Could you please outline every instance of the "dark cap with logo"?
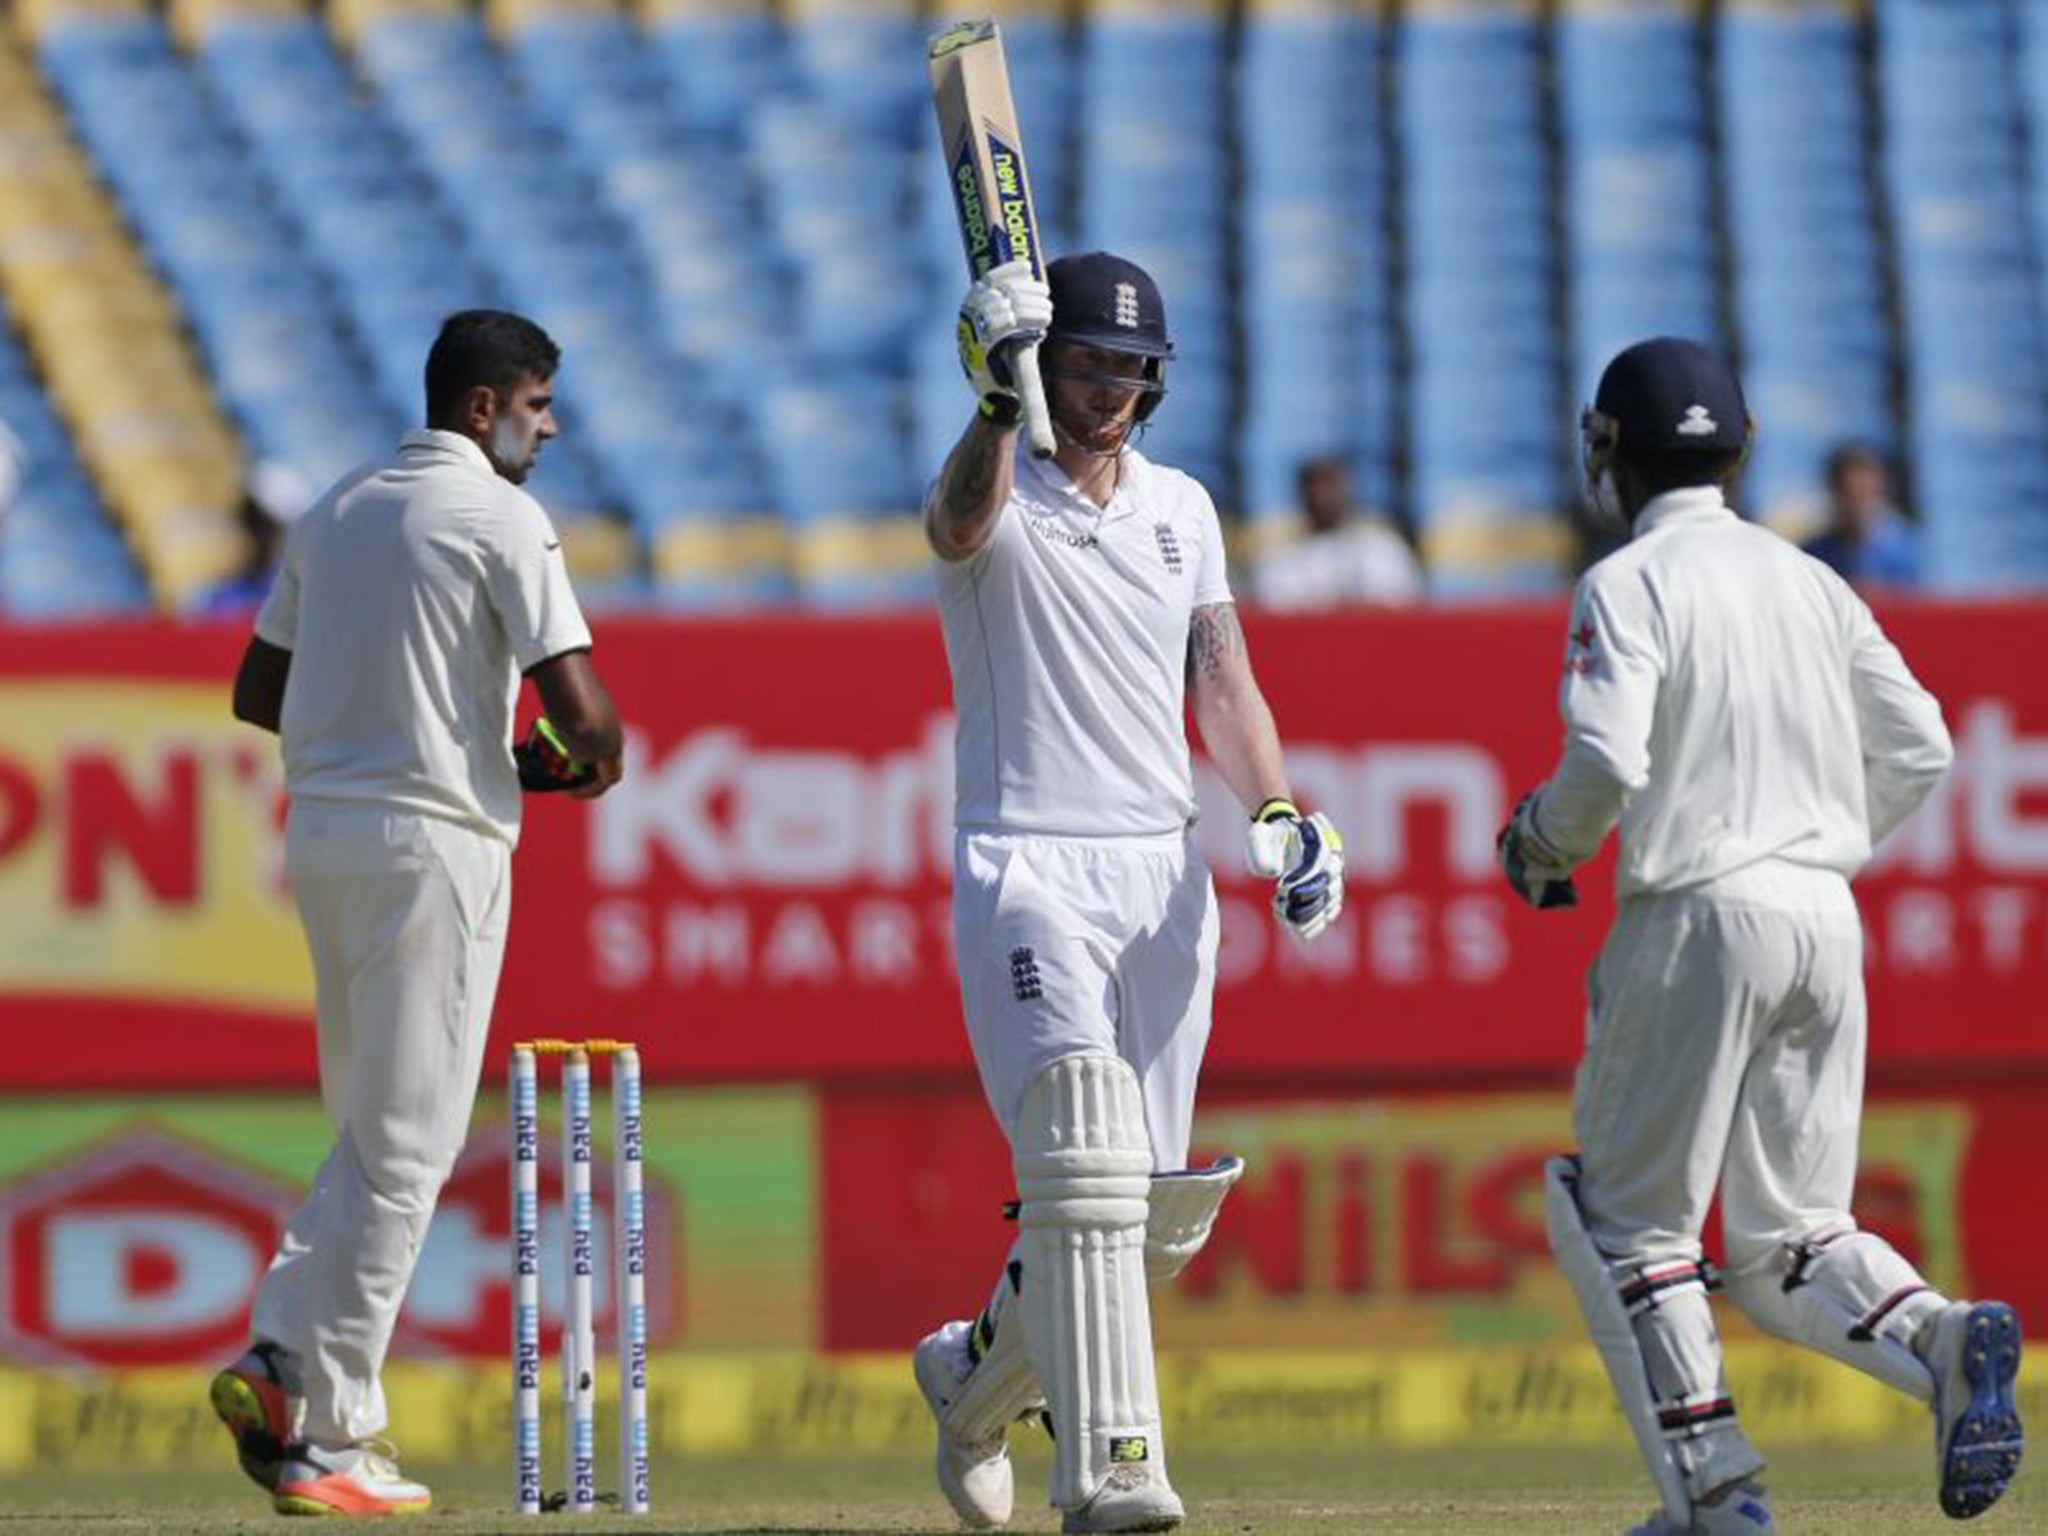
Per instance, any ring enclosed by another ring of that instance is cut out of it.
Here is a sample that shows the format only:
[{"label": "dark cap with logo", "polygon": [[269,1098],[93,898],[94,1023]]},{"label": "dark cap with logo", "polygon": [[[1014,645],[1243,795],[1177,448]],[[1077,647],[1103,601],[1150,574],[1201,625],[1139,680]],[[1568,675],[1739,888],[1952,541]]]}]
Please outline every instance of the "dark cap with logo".
[{"label": "dark cap with logo", "polygon": [[1046,269],[1054,316],[1046,338],[1050,341],[1068,340],[1159,359],[1171,359],[1174,351],[1167,332],[1162,296],[1154,280],[1137,264],[1106,252],[1092,252],[1060,257]]},{"label": "dark cap with logo", "polygon": [[1602,373],[1593,408],[1616,423],[1618,452],[1628,457],[1682,453],[1740,452],[1748,440],[1749,418],[1742,390],[1732,368],[1722,356],[1697,342],[1681,338],[1657,337],[1634,344],[1617,355]]}]

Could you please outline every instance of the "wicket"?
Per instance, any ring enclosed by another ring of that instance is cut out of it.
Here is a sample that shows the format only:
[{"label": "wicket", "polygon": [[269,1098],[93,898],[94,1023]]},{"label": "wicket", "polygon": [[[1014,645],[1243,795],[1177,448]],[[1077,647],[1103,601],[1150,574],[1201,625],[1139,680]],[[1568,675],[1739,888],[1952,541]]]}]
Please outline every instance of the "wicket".
[{"label": "wicket", "polygon": [[614,1299],[618,1338],[620,1482],[618,1500],[621,1513],[644,1514],[649,1508],[649,1447],[641,1074],[637,1047],[626,1041],[541,1039],[515,1042],[511,1052],[513,1319],[513,1429],[517,1512],[527,1515],[542,1512],[540,1389],[540,1331],[539,1056],[563,1057],[563,1199],[568,1218],[562,1361],[567,1483],[563,1508],[587,1514],[596,1507],[595,1430],[594,1220],[592,1186],[592,1056],[609,1057],[614,1117],[613,1167]]}]

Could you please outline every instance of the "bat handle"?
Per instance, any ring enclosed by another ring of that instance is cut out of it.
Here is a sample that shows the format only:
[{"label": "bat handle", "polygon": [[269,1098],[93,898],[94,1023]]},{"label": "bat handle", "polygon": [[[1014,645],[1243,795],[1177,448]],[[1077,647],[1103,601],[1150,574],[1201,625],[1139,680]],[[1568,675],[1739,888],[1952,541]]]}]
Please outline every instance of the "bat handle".
[{"label": "bat handle", "polygon": [[1034,457],[1042,460],[1054,457],[1056,447],[1048,403],[1039,364],[1039,342],[1033,341],[1016,348],[1010,363]]}]

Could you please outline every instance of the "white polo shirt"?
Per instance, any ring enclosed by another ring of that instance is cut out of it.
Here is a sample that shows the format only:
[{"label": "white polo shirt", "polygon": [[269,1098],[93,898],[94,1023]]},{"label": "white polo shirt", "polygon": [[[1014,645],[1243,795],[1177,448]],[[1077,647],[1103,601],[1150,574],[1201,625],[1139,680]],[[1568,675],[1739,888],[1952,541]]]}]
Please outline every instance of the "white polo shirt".
[{"label": "white polo shirt", "polygon": [[1184,713],[1185,672],[1191,614],[1199,606],[1231,602],[1221,532],[1212,499],[1195,480],[1125,449],[1119,486],[1107,507],[1096,507],[1054,462],[1035,460],[1020,440],[1014,489],[987,544],[966,562],[938,562],[939,601],[958,721],[956,744],[956,823],[963,830],[1001,830],[1063,836],[1121,836],[1178,833],[1195,817],[1195,803]]},{"label": "white polo shirt", "polygon": [[353,802],[441,817],[514,843],[520,821],[520,790],[509,746],[521,674],[545,659],[592,644],[549,519],[535,498],[495,473],[479,446],[455,433],[421,429],[407,434],[394,463],[345,478],[291,528],[282,569],[255,622],[258,637],[293,654],[280,723],[288,792],[295,801]]},{"label": "white polo shirt", "polygon": [[1574,601],[1561,700],[1567,731],[1566,753],[1536,806],[1537,832],[1574,858],[1588,857],[1620,817],[1619,897],[1702,885],[1767,860],[1854,875],[1878,841],[1925,798],[1953,756],[1937,701],[1915,680],[1863,601],[1832,571],[1772,532],[1741,521],[1711,487],[1675,491],[1652,500],[1638,517],[1632,540],[1582,576]]}]

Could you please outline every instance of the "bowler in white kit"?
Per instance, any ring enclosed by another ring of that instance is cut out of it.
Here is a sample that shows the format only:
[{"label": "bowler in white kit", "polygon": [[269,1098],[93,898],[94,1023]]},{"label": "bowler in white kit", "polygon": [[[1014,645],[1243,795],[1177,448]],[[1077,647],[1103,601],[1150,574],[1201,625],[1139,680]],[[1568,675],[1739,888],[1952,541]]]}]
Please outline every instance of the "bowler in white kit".
[{"label": "bowler in white kit", "polygon": [[[1158,1531],[1179,1523],[1184,1510],[1167,1477],[1145,1284],[1177,1274],[1199,1249],[1241,1164],[1186,1169],[1196,1080],[1209,1032],[1218,931],[1215,892],[1191,835],[1196,806],[1183,709],[1190,704],[1210,758],[1245,808],[1250,867],[1275,882],[1279,920],[1306,940],[1325,930],[1342,908],[1341,841],[1323,816],[1302,817],[1291,800],[1275,725],[1252,673],[1226,576],[1221,532],[1210,496],[1191,478],[1146,459],[1130,439],[1161,402],[1171,348],[1159,289],[1140,267],[1097,252],[1054,261],[1042,283],[1023,261],[1000,267],[970,289],[960,319],[961,356],[979,405],[925,503],[958,723],[954,925],[965,1018],[982,1085],[1015,1157],[1018,1239],[980,1317],[946,1324],[918,1344],[915,1373],[938,1423],[937,1479],[964,1524],[985,1529],[1008,1521],[1014,1499],[1006,1430],[1023,1415],[1042,1411],[1056,1437],[1050,1496],[1068,1532]],[[1019,441],[1020,406],[1006,372],[1009,349],[1039,336],[1058,452],[1041,462]]]},{"label": "bowler in white kit", "polygon": [[[236,717],[281,734],[289,808],[286,869],[312,954],[321,1094],[337,1140],[284,1234],[253,1304],[251,1348],[212,1380],[211,1403],[235,1438],[241,1466],[284,1513],[380,1516],[425,1510],[430,1491],[400,1472],[388,1442],[381,1367],[437,1198],[466,1138],[504,950],[523,786],[598,796],[621,776],[617,711],[589,661],[590,639],[547,514],[520,486],[554,429],[551,383],[560,353],[538,325],[503,311],[464,311],[446,320],[425,365],[427,428],[407,434],[394,460],[348,476],[292,526],[283,567],[258,617],[233,690]],[[533,679],[553,730],[515,752],[511,737],[522,676]]]},{"label": "bowler in white kit", "polygon": [[[1546,1173],[1550,1245],[1574,1289],[1663,1507],[1632,1536],[1755,1536],[1776,1530],[1760,1454],[1740,1427],[1707,1297],[1718,1284],[1760,1329],[1830,1355],[1931,1406],[1939,1505],[1956,1519],[1978,1515],[2005,1491],[2023,1447],[2014,1394],[2022,1335],[2010,1306],[1940,1296],[1902,1255],[1851,1216],[1866,1045],[1862,926],[1849,883],[1879,842],[1928,796],[1953,757],[1940,712],[1858,596],[1825,565],[1734,514],[1724,497],[1753,432],[1739,383],[1722,358],[1693,342],[1661,337],[1626,349],[1609,364],[1582,422],[1586,481],[1599,514],[1631,541],[1586,572],[1574,597],[1562,690],[1566,745],[1553,774],[1519,804],[1499,843],[1508,881],[1533,906],[1564,910],[1577,899],[1569,876],[1620,825],[1616,919],[1590,976],[1585,1045],[1573,1102],[1577,1157],[1553,1159]],[[1718,1186],[1726,1267],[1704,1264],[1700,1232]]]}]

